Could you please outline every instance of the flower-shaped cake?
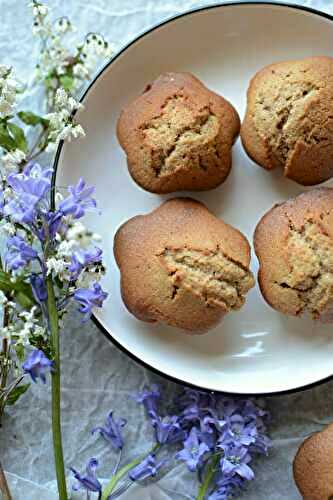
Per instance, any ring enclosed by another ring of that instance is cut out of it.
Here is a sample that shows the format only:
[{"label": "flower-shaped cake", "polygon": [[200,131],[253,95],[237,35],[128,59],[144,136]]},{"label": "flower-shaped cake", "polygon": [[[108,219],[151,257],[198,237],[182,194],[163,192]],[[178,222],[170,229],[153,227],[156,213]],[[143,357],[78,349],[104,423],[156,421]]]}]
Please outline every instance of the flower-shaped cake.
[{"label": "flower-shaped cake", "polygon": [[245,237],[237,230],[216,217],[202,204],[191,199],[177,198],[166,202],[148,215],[134,217],[120,227],[116,235],[114,246],[115,257],[121,272],[121,289],[124,302],[130,312],[143,321],[169,324],[194,333],[201,333],[211,328],[222,319],[227,312],[239,309],[245,301],[245,295],[254,284],[253,275],[249,269],[250,257],[250,247]]}]

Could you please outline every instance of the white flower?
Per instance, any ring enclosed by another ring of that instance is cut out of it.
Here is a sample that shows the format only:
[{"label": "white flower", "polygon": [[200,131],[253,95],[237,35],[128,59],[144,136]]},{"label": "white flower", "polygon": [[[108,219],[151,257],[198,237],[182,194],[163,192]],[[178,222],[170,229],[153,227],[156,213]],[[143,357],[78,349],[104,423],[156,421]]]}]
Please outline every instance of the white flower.
[{"label": "white flower", "polygon": [[66,261],[62,258],[58,259],[54,257],[50,257],[46,262],[47,271],[47,275],[54,274],[60,276],[63,274],[66,269],[67,265]]},{"label": "white flower", "polygon": [[57,256],[60,258],[69,258],[72,256],[74,247],[77,247],[77,242],[73,240],[69,241],[64,240],[60,243],[58,248],[57,251]]},{"label": "white flower", "polygon": [[40,2],[34,1],[29,4],[29,7],[31,7],[33,11],[33,15],[36,17],[41,16],[41,17],[45,17],[48,13],[48,7]]},{"label": "white flower", "polygon": [[11,113],[15,104],[18,85],[16,81],[12,77],[12,69],[6,66],[2,65],[0,67],[0,115],[6,116]]},{"label": "white flower", "polygon": [[56,92],[55,99],[55,105],[58,110],[64,109],[70,113],[76,110],[83,108],[82,104],[77,101],[66,92],[63,88],[59,88]]},{"label": "white flower", "polygon": [[16,171],[18,166],[21,162],[25,160],[26,156],[24,152],[18,149],[13,150],[15,151],[8,152],[4,154],[1,158],[1,160],[7,172],[9,172]]},{"label": "white flower", "polygon": [[101,237],[97,233],[93,233],[86,228],[80,221],[77,221],[71,225],[68,229],[66,235],[66,239],[70,241],[70,240],[74,240],[78,243],[80,247],[86,248],[93,242],[97,242],[101,241]]},{"label": "white flower", "polygon": [[37,308],[38,307],[34,306],[29,310],[31,311],[22,311],[19,315],[19,317],[28,323],[35,323],[37,322],[37,318],[36,320],[35,315]]},{"label": "white flower", "polygon": [[81,79],[88,79],[90,75],[89,69],[84,64],[80,63],[79,63],[73,66],[73,75]]},{"label": "white flower", "polygon": [[80,124],[74,125],[68,124],[70,125],[66,125],[58,135],[58,141],[62,140],[66,140],[70,142],[72,138],[76,139],[76,138],[85,136],[85,132]]},{"label": "white flower", "polygon": [[67,17],[61,17],[56,21],[54,26],[56,31],[57,32],[63,34],[70,32],[68,31],[73,31],[73,27],[70,21]]},{"label": "white flower", "polygon": [[16,230],[15,225],[9,222],[5,222],[1,227],[1,229],[9,235],[12,236],[16,234]]},{"label": "white flower", "polygon": [[11,338],[12,328],[9,326],[5,327],[0,328],[0,338],[6,339],[10,340]]},{"label": "white flower", "polygon": [[4,78],[5,76],[10,74],[11,70],[11,66],[10,68],[9,66],[0,64],[0,78]]},{"label": "white flower", "polygon": [[77,138],[85,135],[84,131],[81,125],[74,123],[71,117],[72,113],[77,110],[83,108],[83,107],[80,103],[70,96],[67,93],[63,88],[59,88],[56,93],[55,98],[55,111],[45,116],[50,121],[50,133],[49,137],[50,141],[56,145],[59,141],[64,140],[71,141],[72,138]]},{"label": "white flower", "polygon": [[8,302],[8,300],[3,292],[0,289],[0,305],[2,306]]},{"label": "white flower", "polygon": [[63,202],[64,197],[58,190],[55,194],[55,200],[56,204],[59,204],[62,200]]}]

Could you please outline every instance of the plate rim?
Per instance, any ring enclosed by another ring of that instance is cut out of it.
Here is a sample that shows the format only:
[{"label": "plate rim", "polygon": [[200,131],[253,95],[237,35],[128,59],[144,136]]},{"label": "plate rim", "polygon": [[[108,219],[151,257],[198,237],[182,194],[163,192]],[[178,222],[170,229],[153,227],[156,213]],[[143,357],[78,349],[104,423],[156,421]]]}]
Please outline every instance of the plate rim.
[{"label": "plate rim", "polygon": [[[142,38],[159,28],[183,17],[197,13],[207,11],[216,8],[222,8],[244,6],[274,6],[303,11],[325,18],[333,23],[333,15],[304,5],[294,4],[288,2],[270,1],[232,0],[233,1],[216,2],[201,6],[189,9],[177,14],[169,16],[139,32],[137,35],[128,42],[120,46],[119,50],[96,72],[86,89],[85,88],[78,100],[81,104],[97,81],[110,66],[128,49]],[[216,393],[237,398],[262,397],[270,397],[298,393],[316,387],[333,379],[333,374],[314,382],[289,389],[277,391],[263,392],[249,392],[245,393],[239,392],[213,390],[199,385],[181,380],[181,379],[163,372],[141,359],[125,347],[117,340],[113,336],[112,332],[109,332],[93,312],[90,320],[96,325],[99,330],[108,340],[137,364],[147,369],[153,373],[167,380],[182,386],[208,393]],[[64,141],[60,141],[54,158],[53,165],[51,200],[51,208],[54,208],[55,202],[55,189],[59,163],[64,144]]]}]

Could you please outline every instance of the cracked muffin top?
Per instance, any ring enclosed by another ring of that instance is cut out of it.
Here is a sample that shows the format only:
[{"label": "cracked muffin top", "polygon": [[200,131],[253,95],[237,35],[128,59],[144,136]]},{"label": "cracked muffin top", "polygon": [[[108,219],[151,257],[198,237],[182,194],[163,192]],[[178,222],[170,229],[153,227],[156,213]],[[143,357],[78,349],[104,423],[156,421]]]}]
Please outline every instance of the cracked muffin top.
[{"label": "cracked muffin top", "polygon": [[201,333],[215,326],[227,312],[239,309],[244,303],[246,294],[254,284],[253,275],[249,269],[250,257],[250,247],[245,237],[237,230],[214,216],[203,204],[188,198],[176,198],[166,202],[148,215],[134,217],[120,227],[115,237],[114,246],[115,257],[121,273],[121,289],[124,302],[130,312],[143,321],[162,323],[181,328],[193,333]]},{"label": "cracked muffin top", "polygon": [[302,60],[281,62],[267,66],[257,73],[251,81],[248,89],[246,114],[241,129],[241,137],[244,147],[251,158],[262,167],[269,170],[279,167],[283,169],[285,176],[303,185],[314,185],[327,180],[333,176],[333,58],[324,56],[307,58]]},{"label": "cracked muffin top", "polygon": [[143,94],[138,97],[123,110],[118,121],[117,130],[118,140],[126,153],[129,171],[134,180],[142,187],[148,191],[156,193],[168,193],[183,190],[209,190],[221,184],[228,176],[231,166],[231,147],[239,133],[240,125],[238,114],[229,102],[222,97],[209,90],[193,75],[186,73],[167,73],[160,76],[152,83],[147,86]]},{"label": "cracked muffin top", "polygon": [[329,323],[333,322],[333,189],[327,188],[318,188],[300,195],[294,199],[273,207],[261,220],[257,226],[254,238],[255,251],[258,257],[260,266],[259,273],[259,282],[262,293],[266,301],[274,308],[283,313],[297,316],[306,312],[311,314],[313,318]]}]

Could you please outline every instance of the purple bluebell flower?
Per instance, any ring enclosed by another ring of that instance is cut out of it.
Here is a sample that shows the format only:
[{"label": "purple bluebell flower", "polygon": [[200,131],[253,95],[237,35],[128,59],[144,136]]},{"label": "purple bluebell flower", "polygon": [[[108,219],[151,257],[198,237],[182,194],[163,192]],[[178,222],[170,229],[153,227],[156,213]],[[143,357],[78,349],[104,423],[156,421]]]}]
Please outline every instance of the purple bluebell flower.
[{"label": "purple bluebell flower", "polygon": [[210,450],[206,443],[199,441],[198,429],[193,426],[188,437],[184,442],[184,447],[181,451],[177,453],[176,458],[177,458],[185,462],[190,471],[195,471],[202,463],[203,456]]},{"label": "purple bluebell flower", "polygon": [[113,412],[111,411],[108,416],[104,427],[100,426],[93,429],[92,433],[98,432],[117,449],[123,449],[124,441],[121,433],[121,429],[126,425],[127,421],[124,419],[119,419],[117,420],[113,418]]},{"label": "purple bluebell flower", "polygon": [[204,442],[212,451],[216,445],[218,432],[220,432],[223,427],[223,423],[217,419],[208,415],[207,415],[201,419],[199,423],[200,429],[199,434],[200,441]]},{"label": "purple bluebell flower", "polygon": [[5,203],[4,194],[2,190],[0,188],[0,214],[3,215],[3,211]]},{"label": "purple bluebell flower", "polygon": [[34,382],[36,382],[39,377],[43,383],[46,383],[46,378],[45,373],[52,369],[53,363],[50,359],[47,358],[43,351],[36,349],[30,354],[23,364],[22,367],[25,373],[29,374]]},{"label": "purple bluebell flower", "polygon": [[33,223],[35,215],[35,209],[34,205],[25,204],[21,201],[14,199],[9,200],[4,207],[4,215],[11,217],[16,222],[30,225]]},{"label": "purple bluebell flower", "polygon": [[102,258],[102,250],[97,247],[92,248],[84,250],[79,250],[74,252],[71,263],[69,268],[69,272],[73,274],[73,278],[75,281],[83,269],[90,265],[100,263]]},{"label": "purple bluebell flower", "polygon": [[251,445],[251,449],[250,447],[251,452],[268,455],[269,448],[273,445],[270,439],[262,432],[261,432],[257,434],[255,442]]},{"label": "purple bluebell flower", "polygon": [[47,291],[45,281],[42,276],[36,274],[32,274],[30,277],[30,282],[35,300],[40,303],[46,301],[47,299]]},{"label": "purple bluebell flower", "polygon": [[155,414],[152,420],[152,424],[155,430],[156,441],[161,444],[170,443],[168,444],[175,443],[181,441],[185,439],[186,435],[185,431],[181,427],[179,421],[179,417],[175,416],[167,416],[162,418],[156,414]]},{"label": "purple bluebell flower", "polygon": [[225,445],[231,443],[237,443],[242,446],[248,446],[255,443],[258,434],[255,421],[247,423],[242,415],[236,414],[230,417],[220,435],[218,445],[220,444]]},{"label": "purple bluebell flower", "polygon": [[72,215],[74,219],[81,218],[85,213],[88,209],[96,208],[96,201],[91,196],[94,191],[94,187],[86,187],[84,180],[80,178],[76,186],[69,186],[68,191],[70,194],[70,196],[64,199],[59,205],[59,211],[66,215]]},{"label": "purple bluebell flower", "polygon": [[53,239],[56,235],[57,232],[59,232],[60,227],[63,227],[63,215],[61,212],[57,211],[49,211],[46,215],[46,219],[48,231],[48,235],[50,239]]},{"label": "purple bluebell flower", "polygon": [[83,488],[88,491],[95,492],[102,492],[102,486],[97,478],[96,474],[96,470],[98,466],[98,462],[96,458],[91,458],[88,463],[86,469],[86,473],[84,474],[79,473],[76,469],[70,468],[75,478],[78,482],[77,486],[73,486],[73,490],[76,491]]},{"label": "purple bluebell flower", "polygon": [[129,474],[130,479],[133,481],[145,480],[151,477],[155,477],[160,469],[165,464],[166,460],[162,460],[157,462],[154,454],[149,454],[142,462],[131,470]]},{"label": "purple bluebell flower", "polygon": [[43,168],[36,163],[29,163],[21,173],[10,174],[7,179],[8,183],[16,194],[22,199],[24,203],[29,203],[32,205],[36,205],[49,191],[51,187],[51,179],[53,170],[49,168]]},{"label": "purple bluebell flower", "polygon": [[245,482],[242,478],[238,476],[231,477],[223,477],[223,475],[221,479],[217,479],[216,484],[216,489],[209,495],[208,500],[228,500],[233,497],[234,497],[237,492],[243,487]]},{"label": "purple bluebell flower", "polygon": [[7,179],[9,185],[12,187],[15,197],[9,200],[4,207],[4,214],[10,216],[16,221],[22,223],[32,224],[35,216],[36,207],[46,196],[50,192],[51,184],[52,169],[43,169],[37,164],[28,164],[22,173],[14,173],[9,175]]},{"label": "purple bluebell flower", "polygon": [[91,288],[79,288],[74,292],[74,298],[81,306],[78,311],[82,312],[87,317],[89,317],[92,311],[92,307],[102,307],[104,301],[107,297],[107,293],[103,291],[99,283],[94,282]]},{"label": "purple bluebell flower", "polygon": [[5,260],[8,268],[12,270],[16,270],[26,265],[31,261],[37,257],[37,253],[31,246],[26,243],[22,237],[18,236],[14,236],[7,239],[7,251],[5,256]]},{"label": "purple bluebell flower", "polygon": [[9,184],[12,188],[16,195],[18,195],[22,201],[26,204],[36,205],[49,191],[51,186],[51,179],[53,170],[48,168],[43,168],[36,164],[31,164],[27,165],[22,173],[14,173],[9,175],[7,179]]},{"label": "purple bluebell flower", "polygon": [[161,396],[158,386],[156,384],[152,384],[151,388],[144,387],[143,391],[134,396],[134,399],[139,403],[143,404],[147,412],[148,416],[153,417],[157,415],[158,411],[157,404]]},{"label": "purple bluebell flower", "polygon": [[240,446],[232,444],[228,446],[223,447],[224,454],[220,461],[221,471],[225,476],[232,476],[236,474],[244,479],[248,480],[252,480],[254,476],[253,470],[247,465],[251,460],[251,456],[248,451],[247,447]]}]

